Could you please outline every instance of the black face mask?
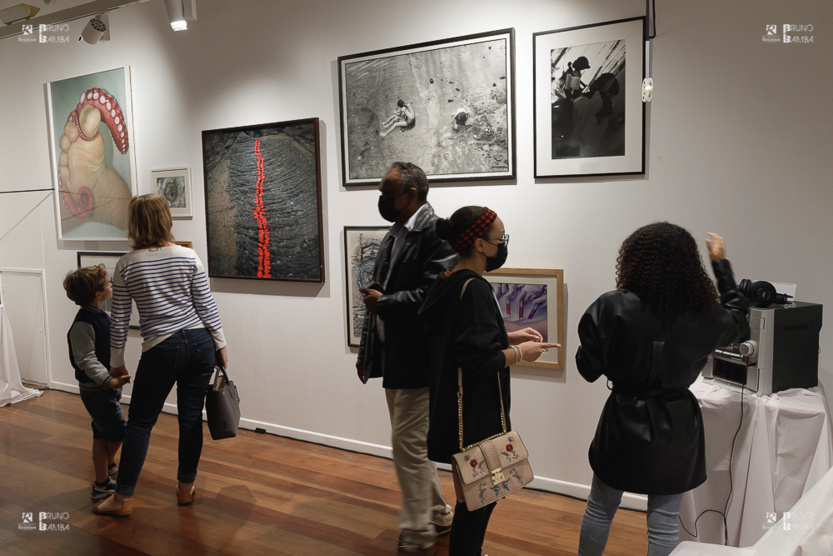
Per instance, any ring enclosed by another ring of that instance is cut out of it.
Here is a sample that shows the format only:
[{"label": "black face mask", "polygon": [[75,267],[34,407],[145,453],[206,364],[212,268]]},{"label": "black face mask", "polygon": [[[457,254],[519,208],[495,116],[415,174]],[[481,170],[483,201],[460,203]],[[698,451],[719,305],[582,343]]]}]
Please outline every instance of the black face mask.
[{"label": "black face mask", "polygon": [[493,257],[486,257],[486,272],[490,272],[499,269],[505,264],[508,254],[508,247],[506,243],[502,242],[496,246],[498,250],[496,255]]},{"label": "black face mask", "polygon": [[390,222],[395,222],[399,216],[401,211],[395,209],[394,205],[395,201],[400,196],[392,197],[381,195],[378,202],[378,209],[381,217]]}]

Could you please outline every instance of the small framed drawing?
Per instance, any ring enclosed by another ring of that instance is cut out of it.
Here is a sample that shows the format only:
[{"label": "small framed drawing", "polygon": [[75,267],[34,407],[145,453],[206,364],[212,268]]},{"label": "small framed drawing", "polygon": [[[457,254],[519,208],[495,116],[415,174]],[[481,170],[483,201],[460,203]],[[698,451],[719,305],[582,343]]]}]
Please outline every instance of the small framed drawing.
[{"label": "small framed drawing", "polygon": [[563,291],[563,269],[529,269],[507,268],[488,273],[483,276],[492,284],[502,313],[507,333],[530,327],[541,333],[544,342],[560,343],[562,348],[552,348],[534,362],[522,361],[521,365],[560,370],[565,370]]},{"label": "small framed drawing", "polygon": [[359,288],[367,287],[371,284],[377,254],[382,240],[390,227],[344,227],[346,292],[347,306],[347,326],[348,346],[356,347],[360,345],[362,329],[366,312]]},{"label": "small framed drawing", "polygon": [[378,184],[393,160],[411,160],[423,169],[431,181],[447,181],[513,179],[515,174],[514,28],[346,56],[338,58],[343,181],[345,187]]},{"label": "small framed drawing", "polygon": [[189,166],[184,168],[152,171],[153,192],[162,196],[169,202],[172,219],[188,219],[193,217],[192,192]]},{"label": "small framed drawing", "polygon": [[538,33],[533,34],[534,126],[535,177],[551,177],[629,174],[644,174],[644,123],[645,109],[641,94],[644,71],[644,17]]},{"label": "small framed drawing", "polygon": [[[79,268],[99,265],[103,264],[107,271],[109,280],[112,280],[117,262],[126,253],[122,252],[77,252],[77,267]],[[129,326],[130,329],[139,330],[138,309],[133,301]],[[105,301],[103,308],[108,314],[111,310],[112,298]]]},{"label": "small framed drawing", "polygon": [[193,245],[192,241],[174,241],[175,244],[183,246],[189,248],[193,249]]}]

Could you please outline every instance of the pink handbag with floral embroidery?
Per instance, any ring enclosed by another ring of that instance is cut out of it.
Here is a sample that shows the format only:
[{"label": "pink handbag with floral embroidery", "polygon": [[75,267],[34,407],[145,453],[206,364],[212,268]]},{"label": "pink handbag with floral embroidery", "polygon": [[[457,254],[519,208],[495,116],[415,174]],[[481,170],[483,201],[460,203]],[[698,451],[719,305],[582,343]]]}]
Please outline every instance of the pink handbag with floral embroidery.
[{"label": "pink handbag with floral embroidery", "polygon": [[460,452],[453,455],[452,466],[455,477],[461,486],[468,511],[472,511],[494,502],[522,488],[533,480],[534,476],[528,460],[528,453],[520,437],[516,431],[507,432],[500,379],[498,376],[499,398],[501,402],[501,415],[502,433],[486,439],[467,447],[463,448],[462,397],[462,369],[458,369],[458,427]]}]

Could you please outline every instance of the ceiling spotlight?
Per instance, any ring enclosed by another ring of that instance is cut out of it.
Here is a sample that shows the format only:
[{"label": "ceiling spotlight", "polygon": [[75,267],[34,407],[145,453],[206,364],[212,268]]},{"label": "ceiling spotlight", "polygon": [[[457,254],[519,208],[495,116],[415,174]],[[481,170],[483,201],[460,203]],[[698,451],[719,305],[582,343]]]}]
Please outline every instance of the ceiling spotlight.
[{"label": "ceiling spotlight", "polygon": [[187,30],[187,21],[196,21],[196,0],[165,0],[166,9],[169,21],[171,26],[174,31],[178,31]]},{"label": "ceiling spotlight", "polygon": [[39,12],[40,8],[23,3],[22,3],[0,11],[0,19],[4,24],[9,25],[32,18]]},{"label": "ceiling spotlight", "polygon": [[89,44],[95,44],[100,41],[105,42],[110,40],[109,19],[107,12],[103,12],[98,14],[89,20],[78,39],[79,42],[83,40]]}]

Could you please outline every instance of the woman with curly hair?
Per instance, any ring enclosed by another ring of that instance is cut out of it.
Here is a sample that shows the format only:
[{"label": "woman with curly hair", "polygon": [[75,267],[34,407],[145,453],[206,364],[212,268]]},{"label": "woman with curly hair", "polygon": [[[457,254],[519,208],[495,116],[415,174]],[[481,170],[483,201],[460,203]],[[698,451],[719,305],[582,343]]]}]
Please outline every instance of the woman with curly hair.
[{"label": "woman with curly hair", "polygon": [[689,390],[715,348],[733,343],[748,333],[748,302],[738,293],[722,237],[712,233],[706,242],[720,297],[701,260],[695,240],[687,230],[664,221],[639,228],[622,243],[617,261],[617,290],[603,294],[587,310],[579,322],[580,345],[576,357],[579,373],[591,383],[605,374],[611,390],[589,450],[589,459],[594,475],[582,524],[578,555],[602,555],[606,546],[609,528],[624,491],[648,494],[648,556],[668,555],[678,543],[678,519],[683,493],[703,483],[706,479],[703,423],[698,402]]}]

